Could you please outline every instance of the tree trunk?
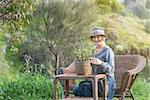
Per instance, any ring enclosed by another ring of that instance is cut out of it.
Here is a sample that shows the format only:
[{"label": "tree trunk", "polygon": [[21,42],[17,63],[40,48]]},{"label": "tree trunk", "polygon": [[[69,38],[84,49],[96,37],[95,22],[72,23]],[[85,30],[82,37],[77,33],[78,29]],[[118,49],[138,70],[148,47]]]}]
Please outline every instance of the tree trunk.
[{"label": "tree trunk", "polygon": [[55,67],[58,68],[59,68],[59,54],[57,52],[55,55]]}]

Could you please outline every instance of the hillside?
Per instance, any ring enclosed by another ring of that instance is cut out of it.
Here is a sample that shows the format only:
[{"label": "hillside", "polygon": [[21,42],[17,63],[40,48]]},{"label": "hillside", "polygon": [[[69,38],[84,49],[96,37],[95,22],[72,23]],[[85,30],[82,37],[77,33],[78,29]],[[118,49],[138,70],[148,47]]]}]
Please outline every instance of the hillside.
[{"label": "hillside", "polygon": [[109,36],[110,34],[110,40],[113,40],[109,42],[115,50],[129,50],[136,49],[137,51],[143,49],[149,49],[150,47],[150,34],[145,32],[145,28],[143,24],[142,24],[138,18],[134,17],[126,17],[118,15],[111,14],[113,15],[109,15],[101,16],[99,22],[97,22],[98,26],[99,24],[103,27],[105,27],[108,34]]}]

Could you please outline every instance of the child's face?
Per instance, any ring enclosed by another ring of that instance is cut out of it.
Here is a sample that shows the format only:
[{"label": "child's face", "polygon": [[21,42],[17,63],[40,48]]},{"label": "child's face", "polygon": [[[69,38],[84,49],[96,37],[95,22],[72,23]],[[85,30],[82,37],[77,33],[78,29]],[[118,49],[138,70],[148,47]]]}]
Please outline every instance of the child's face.
[{"label": "child's face", "polygon": [[92,36],[91,38],[92,42],[96,45],[101,45],[101,43],[105,41],[106,37],[103,35],[95,35],[97,36]]}]

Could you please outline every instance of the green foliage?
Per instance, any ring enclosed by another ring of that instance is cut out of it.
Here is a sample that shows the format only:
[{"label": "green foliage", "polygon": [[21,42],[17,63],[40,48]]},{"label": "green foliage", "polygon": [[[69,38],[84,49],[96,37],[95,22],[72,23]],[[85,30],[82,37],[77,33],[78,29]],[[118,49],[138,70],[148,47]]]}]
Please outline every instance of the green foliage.
[{"label": "green foliage", "polygon": [[119,0],[96,0],[96,6],[97,4],[100,9],[100,13],[104,14],[103,13],[105,14],[108,13],[112,13],[110,12],[115,13],[119,13],[121,10],[123,6],[117,1]]},{"label": "green foliage", "polygon": [[5,58],[8,62],[9,65],[15,67],[19,69],[22,69],[23,67],[23,65],[21,61],[18,56],[18,48],[16,48],[12,46],[11,48],[6,48],[6,52],[7,52],[5,56]]},{"label": "green foliage", "polygon": [[92,45],[90,41],[86,40],[84,41],[83,42],[83,43],[79,45],[79,47],[74,49],[74,53],[72,54],[76,55],[76,59],[79,60],[84,61],[89,60],[89,58],[94,56],[95,54],[95,49],[93,45]]},{"label": "green foliage", "polygon": [[134,87],[133,85],[133,90],[132,90],[135,97],[135,99],[144,100],[148,100],[150,97],[149,90],[150,92],[150,83],[149,83],[143,78],[142,77],[138,78],[135,82]]},{"label": "green foliage", "polygon": [[26,22],[29,22],[29,19],[28,19],[31,15],[34,10],[35,6],[36,6],[36,2],[35,1],[27,0],[2,0],[0,3],[1,7],[0,5],[1,15],[0,19],[7,22],[8,21],[15,21],[26,20]]},{"label": "green foliage", "polygon": [[6,58],[10,63],[11,61],[11,66],[15,66],[19,65],[18,56],[17,58],[18,50],[19,46],[24,42],[24,33],[25,35],[24,29],[27,24],[29,24],[32,17],[32,14],[35,9],[36,4],[37,3],[32,0],[2,0],[0,3],[1,6],[0,7],[1,12],[0,23],[1,25],[0,30],[2,30],[3,38],[6,42],[6,46],[7,50]]},{"label": "green foliage", "polygon": [[[25,100],[28,99],[32,100],[30,99],[42,99],[47,100],[51,98],[52,100],[53,96],[53,81],[52,79],[48,79],[45,77],[37,74],[33,76],[33,75],[29,73],[25,73],[23,74],[19,74],[19,76],[15,75],[13,75],[13,78],[6,77],[2,76],[0,78],[1,78],[0,89],[0,99],[15,99],[15,100],[21,99]],[[59,99],[61,96],[61,92],[62,91],[58,91]],[[60,84],[58,88],[60,90],[61,90]]]},{"label": "green foliage", "polygon": [[[22,35],[24,34],[23,29],[27,24],[29,24],[32,17],[32,14],[35,9],[36,3],[36,2],[29,0],[4,0],[1,2],[0,3],[2,6],[1,5],[2,17],[4,13],[4,16],[8,17],[8,20],[7,18],[5,19],[4,17],[3,21],[3,26],[1,28],[3,31],[3,33],[9,34],[5,37],[7,38],[9,43],[12,44],[14,44],[16,40],[17,41],[19,42],[23,36]],[[1,21],[2,23],[2,20]]]},{"label": "green foliage", "polygon": [[[58,66],[58,62],[59,60],[61,65],[62,65],[68,61],[67,59],[71,59],[72,61],[75,56],[73,54],[73,49],[78,47],[83,41],[87,36],[88,35],[85,35],[89,29],[90,24],[96,19],[96,15],[95,12],[96,10],[93,4],[91,4],[85,1],[72,2],[70,3],[66,1],[63,2],[51,0],[47,3],[45,3],[45,2],[38,6],[34,14],[35,14],[34,20],[30,27],[31,31],[29,34],[31,33],[33,37],[32,41],[38,46],[44,45],[44,50],[50,50],[48,51],[52,54],[50,55],[45,55],[47,56],[51,56],[51,59],[53,59],[53,64],[55,67]],[[68,54],[72,56],[69,58]],[[70,52],[65,52],[68,51]]]}]

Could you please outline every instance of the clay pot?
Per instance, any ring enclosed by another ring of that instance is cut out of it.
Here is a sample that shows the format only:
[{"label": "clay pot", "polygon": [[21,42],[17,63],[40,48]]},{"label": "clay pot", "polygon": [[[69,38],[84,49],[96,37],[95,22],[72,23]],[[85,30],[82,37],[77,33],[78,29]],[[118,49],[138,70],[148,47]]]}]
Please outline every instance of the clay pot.
[{"label": "clay pot", "polygon": [[91,75],[92,71],[92,69],[90,61],[75,61],[75,71],[77,74],[78,75]]}]

